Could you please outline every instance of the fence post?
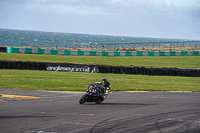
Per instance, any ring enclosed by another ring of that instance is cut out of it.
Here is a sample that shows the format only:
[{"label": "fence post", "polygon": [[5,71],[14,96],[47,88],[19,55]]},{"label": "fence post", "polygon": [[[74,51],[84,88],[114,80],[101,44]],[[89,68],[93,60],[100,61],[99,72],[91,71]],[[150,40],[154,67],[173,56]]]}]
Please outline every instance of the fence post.
[{"label": "fence post", "polygon": [[153,43],[153,49],[154,47],[154,41]]},{"label": "fence post", "polygon": [[159,43],[159,48],[160,46],[160,41]]},{"label": "fence post", "polygon": [[195,48],[197,44],[197,43],[195,40]]},{"label": "fence post", "polygon": [[109,48],[107,49],[110,49],[110,42],[109,44]]},{"label": "fence post", "polygon": [[147,43],[147,48],[148,46],[148,41]]},{"label": "fence post", "polygon": [[134,44],[134,49],[135,47],[135,42]]}]

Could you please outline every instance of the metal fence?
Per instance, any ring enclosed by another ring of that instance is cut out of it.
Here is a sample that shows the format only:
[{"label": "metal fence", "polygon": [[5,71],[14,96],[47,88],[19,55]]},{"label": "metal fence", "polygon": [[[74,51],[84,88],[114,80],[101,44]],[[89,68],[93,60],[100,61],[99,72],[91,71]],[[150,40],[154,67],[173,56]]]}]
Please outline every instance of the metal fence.
[{"label": "metal fence", "polygon": [[110,49],[125,48],[129,48],[127,49],[131,48],[146,47],[173,47],[177,46],[178,47],[191,46],[195,47],[200,46],[200,41],[183,41],[181,42],[149,42],[133,43],[74,43],[74,48],[91,49]]}]

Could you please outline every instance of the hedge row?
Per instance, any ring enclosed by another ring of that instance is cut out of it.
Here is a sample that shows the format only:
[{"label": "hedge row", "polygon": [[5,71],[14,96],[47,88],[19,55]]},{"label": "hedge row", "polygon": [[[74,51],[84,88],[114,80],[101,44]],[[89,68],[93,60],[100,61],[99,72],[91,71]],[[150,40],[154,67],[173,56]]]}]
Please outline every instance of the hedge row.
[{"label": "hedge row", "polygon": [[144,66],[140,67],[136,66],[125,67],[119,66],[112,66],[94,65],[81,65],[77,64],[61,63],[57,63],[39,62],[30,62],[12,61],[8,61],[0,60],[0,69],[11,69],[38,70],[47,70],[47,68],[49,65],[56,66],[65,66],[69,65],[80,66],[97,67],[99,69],[99,73],[107,73],[126,74],[133,74],[150,75],[169,76],[183,76],[196,77],[200,77],[200,69],[184,68],[161,68],[145,68]]}]

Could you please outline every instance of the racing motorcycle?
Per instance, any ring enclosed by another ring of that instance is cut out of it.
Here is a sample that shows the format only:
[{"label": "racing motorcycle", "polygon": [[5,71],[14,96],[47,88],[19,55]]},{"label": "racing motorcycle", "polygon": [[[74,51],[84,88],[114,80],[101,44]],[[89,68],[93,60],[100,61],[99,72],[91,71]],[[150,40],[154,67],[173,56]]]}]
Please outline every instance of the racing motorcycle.
[{"label": "racing motorcycle", "polygon": [[90,84],[90,85],[87,90],[87,93],[82,96],[79,101],[80,104],[84,104],[86,102],[96,102],[94,103],[99,104],[101,103],[105,100],[107,96],[110,92],[110,91],[109,87],[105,88],[103,88],[97,83],[93,83],[95,84]]}]

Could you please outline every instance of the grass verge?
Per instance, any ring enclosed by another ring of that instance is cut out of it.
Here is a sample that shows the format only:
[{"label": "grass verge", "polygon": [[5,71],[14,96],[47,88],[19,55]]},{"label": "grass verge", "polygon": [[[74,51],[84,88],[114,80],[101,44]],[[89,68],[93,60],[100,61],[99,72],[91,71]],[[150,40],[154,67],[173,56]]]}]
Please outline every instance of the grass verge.
[{"label": "grass verge", "polygon": [[94,64],[109,65],[124,66],[128,66],[132,65],[137,66],[154,67],[167,67],[186,68],[200,68],[200,56],[113,56],[108,56],[110,57],[104,56],[81,56],[53,55],[33,54],[12,53],[6,53],[0,52],[0,60],[24,61],[46,62],[70,63],[81,64]]},{"label": "grass verge", "polygon": [[200,91],[200,77],[189,77],[167,76],[157,76],[139,75],[117,74],[90,73],[72,72],[62,72],[48,71],[26,70],[16,70],[0,69],[0,80],[1,82],[0,87],[3,88],[21,89],[28,90],[46,90],[69,91],[86,91],[88,84],[99,81],[103,78],[107,78],[111,84],[113,91],[147,91],[145,90],[154,91]]}]

